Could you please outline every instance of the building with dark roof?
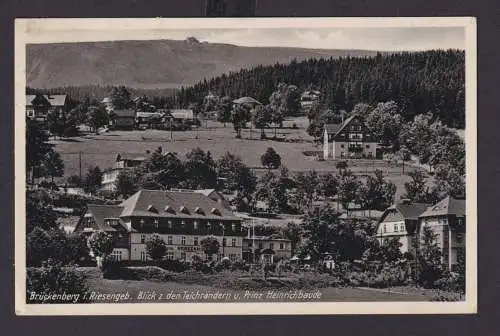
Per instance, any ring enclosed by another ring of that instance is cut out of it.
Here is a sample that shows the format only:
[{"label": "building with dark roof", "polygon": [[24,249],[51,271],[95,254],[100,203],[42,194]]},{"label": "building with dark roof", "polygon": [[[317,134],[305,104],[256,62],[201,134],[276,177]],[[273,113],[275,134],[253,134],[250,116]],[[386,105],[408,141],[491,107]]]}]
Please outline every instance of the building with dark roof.
[{"label": "building with dark roof", "polygon": [[205,255],[200,243],[203,238],[209,235],[215,236],[219,241],[219,258],[226,257],[234,261],[242,259],[242,248],[244,232],[241,225],[242,220],[218,202],[200,192],[174,191],[141,190],[118,205],[90,205],[78,224],[75,231],[90,234],[97,230],[109,231],[118,240],[112,255],[115,260],[149,260],[145,243],[150,236],[157,234],[167,243],[167,259],[175,259],[191,261],[195,254],[204,259]]},{"label": "building with dark roof", "polygon": [[421,203],[413,203],[406,201],[402,201],[391,206],[384,211],[377,225],[377,238],[382,246],[384,244],[390,239],[398,239],[401,245],[400,249],[402,253],[410,253],[415,255],[417,245],[418,235],[419,215],[426,211],[429,204]]},{"label": "building with dark roof", "polygon": [[136,120],[136,111],[132,109],[115,109],[109,113],[110,119],[110,127],[114,129],[130,130],[135,128]]},{"label": "building with dark roof", "polygon": [[120,155],[117,159],[113,167],[107,169],[103,171],[101,186],[102,190],[111,192],[116,190],[116,183],[118,176],[122,171],[133,168],[137,167],[144,162],[146,158],[141,156],[135,157],[126,157]]},{"label": "building with dark roof", "polygon": [[26,95],[26,113],[27,117],[31,119],[35,119],[41,121],[45,121],[49,113],[56,112],[62,114],[66,112],[68,107],[67,104],[68,100],[66,95],[44,95],[38,94],[36,95]]},{"label": "building with dark roof", "polygon": [[382,158],[382,152],[378,145],[378,141],[370,130],[366,125],[363,118],[357,114],[348,118],[341,124],[324,124],[323,149],[323,156],[325,160],[343,158]]},{"label": "building with dark roof", "polygon": [[419,217],[419,226],[420,237],[422,237],[425,229],[426,228],[431,230],[435,237],[437,245],[441,248],[443,263],[448,269],[452,270],[457,263],[457,256],[460,250],[465,250],[466,214],[466,203],[465,199],[459,199],[448,196],[436,204],[429,207]]}]

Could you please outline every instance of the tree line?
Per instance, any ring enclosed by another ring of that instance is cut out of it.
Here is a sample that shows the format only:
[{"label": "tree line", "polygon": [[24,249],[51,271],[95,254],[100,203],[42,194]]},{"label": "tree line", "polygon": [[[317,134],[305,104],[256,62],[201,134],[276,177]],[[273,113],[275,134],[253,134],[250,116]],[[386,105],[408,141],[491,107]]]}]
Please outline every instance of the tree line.
[{"label": "tree line", "polygon": [[251,96],[265,104],[270,103],[270,97],[279,83],[283,82],[295,85],[300,90],[311,88],[321,91],[320,105],[324,109],[351,111],[357,103],[375,104],[393,100],[400,106],[403,120],[410,121],[417,115],[430,112],[440,118],[445,125],[456,128],[465,128],[465,55],[463,51],[455,50],[435,50],[423,52],[407,52],[388,54],[379,54],[374,57],[351,57],[323,59],[311,59],[300,62],[293,61],[289,64],[276,64],[272,66],[258,66],[251,69],[244,69],[200,82],[190,87],[183,87],[174,97],[170,98],[171,104],[186,107],[193,102],[201,106],[206,95],[210,90],[220,96],[236,97]]}]

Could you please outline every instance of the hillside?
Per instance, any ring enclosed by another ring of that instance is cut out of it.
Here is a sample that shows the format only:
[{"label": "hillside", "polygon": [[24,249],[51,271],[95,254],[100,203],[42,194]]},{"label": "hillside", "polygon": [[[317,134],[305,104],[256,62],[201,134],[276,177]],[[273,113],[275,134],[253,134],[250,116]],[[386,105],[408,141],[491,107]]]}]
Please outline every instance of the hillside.
[{"label": "hillside", "polygon": [[377,53],[373,51],[353,50],[325,50],[273,47],[244,47],[226,44],[201,43],[193,39],[183,41],[173,40],[92,42],[76,43],[36,44],[27,46],[27,86],[43,89],[68,86],[107,85],[125,85],[129,87],[146,89],[155,88],[177,88],[182,85],[191,85],[205,78],[211,78],[246,68],[250,68],[260,65],[272,65],[276,63],[288,63],[295,58],[299,61],[311,58],[337,58],[343,56],[371,56]]}]

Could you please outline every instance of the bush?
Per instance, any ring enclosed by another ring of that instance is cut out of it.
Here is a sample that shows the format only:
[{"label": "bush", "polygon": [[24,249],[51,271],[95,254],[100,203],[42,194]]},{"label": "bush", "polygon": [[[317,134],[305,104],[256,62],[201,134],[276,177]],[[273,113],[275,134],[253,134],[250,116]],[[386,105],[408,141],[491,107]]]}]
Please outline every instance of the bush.
[{"label": "bush", "polygon": [[372,287],[377,288],[385,288],[393,286],[407,285],[409,281],[409,274],[403,267],[399,266],[393,266],[391,267],[384,267],[381,271],[377,272],[368,270],[360,272],[352,271],[346,272],[344,278],[345,282],[355,287],[360,286]]},{"label": "bush", "polygon": [[462,301],[460,294],[454,293],[441,293],[431,298],[430,301],[441,302],[451,302]]},{"label": "bush", "polygon": [[[86,280],[82,273],[78,272],[75,267],[62,267],[60,263],[54,262],[53,260],[49,260],[43,263],[42,267],[38,268],[28,268],[26,281],[27,303],[84,303],[89,301],[85,296],[88,291]],[[43,298],[43,295],[62,295],[65,294],[74,297],[70,301],[59,296],[49,297]]]}]

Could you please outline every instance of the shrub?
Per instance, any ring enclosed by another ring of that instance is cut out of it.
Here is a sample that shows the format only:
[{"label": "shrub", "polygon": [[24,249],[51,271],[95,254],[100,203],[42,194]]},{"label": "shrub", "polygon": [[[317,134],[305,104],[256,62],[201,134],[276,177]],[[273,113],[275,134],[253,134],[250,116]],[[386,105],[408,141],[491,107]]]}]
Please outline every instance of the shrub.
[{"label": "shrub", "polygon": [[[38,268],[28,268],[26,281],[27,303],[84,303],[89,301],[85,296],[88,290],[85,277],[73,267],[62,267],[60,263],[54,262],[53,260],[49,260],[43,263],[42,267]],[[57,295],[79,295],[73,300],[69,301]],[[40,295],[54,296],[52,297],[41,298]]]}]

